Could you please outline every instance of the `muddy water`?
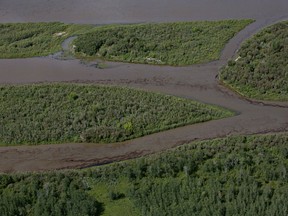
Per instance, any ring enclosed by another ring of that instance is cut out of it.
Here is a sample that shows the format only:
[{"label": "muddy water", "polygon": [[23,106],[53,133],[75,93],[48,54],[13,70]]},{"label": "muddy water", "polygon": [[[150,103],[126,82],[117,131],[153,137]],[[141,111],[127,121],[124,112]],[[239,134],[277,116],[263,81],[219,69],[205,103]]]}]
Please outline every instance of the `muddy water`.
[{"label": "muddy water", "polygon": [[97,144],[78,144],[46,145],[30,147],[8,147],[0,148],[0,172],[34,171],[81,167],[96,164],[131,158],[164,150],[194,140],[221,137],[233,134],[249,134],[279,131],[288,131],[288,103],[265,104],[252,102],[241,98],[218,84],[216,77],[219,69],[223,65],[234,55],[241,42],[264,27],[280,20],[288,19],[288,0],[256,0],[252,1],[244,0],[240,1],[228,0],[197,0],[192,1],[184,0],[175,1],[167,0],[157,3],[153,0],[142,1],[130,0],[115,1],[109,0],[86,0],[85,3],[79,1],[69,0],[58,1],[54,0],[47,1],[31,0],[22,1],[18,0],[0,0],[0,22],[39,21],[48,21],[59,20],[67,22],[90,23],[134,22],[193,20],[239,18],[254,18],[258,20],[246,28],[230,41],[222,52],[220,60],[205,64],[186,67],[151,66],[147,65],[116,63],[107,63],[107,69],[100,69],[82,64],[77,60],[56,60],[51,57],[7,60],[0,60],[0,83],[19,84],[23,83],[72,81],[93,83],[122,85],[152,91],[175,95],[217,105],[234,110],[237,114],[235,117],[188,126],[158,133],[122,143],[101,145]]},{"label": "muddy water", "polygon": [[84,0],[86,1],[73,0],[0,0],[0,22],[24,22],[31,21],[35,22],[44,21],[60,21],[78,23],[91,23],[95,24],[106,23],[157,22],[188,20],[211,20],[220,19],[243,18],[251,18],[258,19],[276,16],[287,13],[288,9],[288,0],[176,0],[120,0]]}]

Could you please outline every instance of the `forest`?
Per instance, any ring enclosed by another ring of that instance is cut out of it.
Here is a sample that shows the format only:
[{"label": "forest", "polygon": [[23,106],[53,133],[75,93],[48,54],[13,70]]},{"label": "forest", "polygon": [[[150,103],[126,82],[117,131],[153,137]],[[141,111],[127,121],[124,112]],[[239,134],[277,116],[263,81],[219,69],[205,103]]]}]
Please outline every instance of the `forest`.
[{"label": "forest", "polygon": [[263,100],[273,100],[288,101],[288,66],[287,62],[288,56],[288,21],[275,24],[264,29],[248,40],[243,44],[237,54],[236,58],[229,61],[227,66],[221,69],[220,79],[226,84],[239,93],[250,98],[253,98]]},{"label": "forest", "polygon": [[90,57],[101,58],[106,60],[139,63],[167,65],[179,66],[195,64],[207,62],[218,59],[223,48],[227,41],[246,26],[252,22],[252,20],[226,20],[224,21],[208,21],[188,22],[149,24],[118,25],[99,27],[94,29],[88,33],[80,35],[73,43],[76,47],[75,50],[78,57]]},{"label": "forest", "polygon": [[5,174],[0,174],[0,211],[2,216],[15,215],[65,215],[162,215],[239,215],[284,216],[288,214],[288,177],[287,173],[288,165],[288,133],[283,133],[265,135],[233,136],[211,140],[193,142],[164,152],[140,158],[108,165],[79,170],[45,172],[47,173]]},{"label": "forest", "polygon": [[57,84],[8,85],[0,85],[0,145],[59,143],[71,142],[100,143],[108,143],[121,141],[181,126],[227,117],[234,116],[233,112],[215,106],[203,104],[187,99],[179,98],[167,95],[142,91],[133,89],[109,86],[100,86],[88,84],[67,84]]}]

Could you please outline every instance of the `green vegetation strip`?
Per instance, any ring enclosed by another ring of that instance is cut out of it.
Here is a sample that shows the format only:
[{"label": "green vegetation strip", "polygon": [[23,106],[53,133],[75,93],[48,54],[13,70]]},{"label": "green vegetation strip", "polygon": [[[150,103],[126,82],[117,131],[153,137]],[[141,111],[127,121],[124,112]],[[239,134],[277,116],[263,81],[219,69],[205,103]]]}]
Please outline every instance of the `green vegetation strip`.
[{"label": "green vegetation strip", "polygon": [[22,23],[0,24],[0,58],[21,58],[39,56],[45,56],[57,52],[61,50],[61,44],[64,40],[72,35],[75,35],[83,33],[92,28],[92,26],[86,25],[63,24],[63,23],[54,22],[52,23]]},{"label": "green vegetation strip", "polygon": [[287,176],[288,164],[288,133],[274,135],[238,136],[208,141],[197,142],[158,154],[129,161],[79,171],[53,172],[38,174],[0,174],[0,211],[2,216],[27,215],[45,215],[49,216],[78,215],[155,215],[160,216],[173,215],[237,215],[286,216],[288,212],[287,204],[288,200],[288,180]]},{"label": "green vegetation strip", "polygon": [[226,42],[253,20],[226,20],[221,21],[184,22],[174,23],[150,24],[126,25],[111,25],[99,27],[93,27],[89,25],[66,24],[57,22],[49,23],[18,23],[0,24],[0,58],[19,58],[50,55],[61,50],[61,44],[64,40],[73,35],[80,35],[74,42],[76,46],[75,50],[78,57],[90,57],[103,58],[108,60],[117,61],[158,64],[179,65],[187,65],[206,62],[218,59],[223,48]]},{"label": "green vegetation strip", "polygon": [[106,143],[126,140],[169,129],[190,124],[197,123],[232,116],[232,112],[210,105],[206,105],[186,99],[163,95],[125,88],[115,87],[109,87],[90,85],[64,84],[43,84],[39,85],[7,86],[0,87],[0,145],[27,144],[56,143],[73,142],[104,142]]},{"label": "green vegetation strip", "polygon": [[114,26],[108,26],[96,28],[91,32],[80,36],[73,42],[76,47],[75,51],[82,56],[92,56],[108,60],[141,63],[161,64],[177,66],[202,63],[218,59],[221,51],[228,40],[247,25],[253,20],[226,20],[224,21],[212,21],[190,22],[169,23],[155,24],[145,24]]},{"label": "green vegetation strip", "polygon": [[271,26],[266,28],[245,42],[239,51],[235,60],[229,61],[228,65],[222,69],[220,79],[226,84],[232,87],[236,91],[245,96],[252,98],[263,100],[273,100],[288,101],[288,26],[288,22],[286,21]]}]

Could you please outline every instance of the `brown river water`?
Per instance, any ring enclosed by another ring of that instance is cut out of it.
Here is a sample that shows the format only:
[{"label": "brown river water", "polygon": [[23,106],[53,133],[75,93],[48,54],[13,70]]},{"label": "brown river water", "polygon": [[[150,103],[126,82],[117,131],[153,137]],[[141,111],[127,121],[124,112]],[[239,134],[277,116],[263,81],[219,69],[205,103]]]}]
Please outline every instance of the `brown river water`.
[{"label": "brown river water", "polygon": [[56,21],[60,21],[76,23],[91,23],[96,24],[111,23],[158,22],[192,20],[210,20],[221,19],[244,18],[249,18],[258,19],[271,17],[283,14],[287,14],[288,8],[288,4],[287,0],[176,0],[99,0],[86,0],[84,1],[74,0],[0,0],[0,22],[23,22]]},{"label": "brown river water", "polygon": [[154,134],[122,143],[102,144],[71,144],[53,145],[6,147],[0,148],[0,172],[38,171],[69,168],[78,168],[132,158],[157,152],[196,140],[200,140],[227,136],[235,134],[253,134],[288,131],[288,104],[277,102],[272,103],[252,101],[242,98],[220,85],[216,78],[220,67],[224,65],[235,53],[243,41],[264,27],[274,23],[288,18],[288,0],[282,0],[244,0],[240,1],[228,0],[181,0],[177,1],[167,0],[158,1],[152,0],[143,1],[129,0],[114,1],[110,0],[85,0],[85,3],[74,0],[64,0],[60,1],[52,0],[0,0],[0,22],[55,21],[101,24],[110,23],[163,22],[171,21],[208,20],[240,18],[252,18],[257,20],[231,39],[222,52],[220,60],[204,64],[185,67],[153,66],[147,65],[107,62],[107,69],[99,69],[82,64],[77,60],[57,60],[51,57],[0,60],[0,83],[18,84],[23,83],[48,82],[72,82],[120,85],[143,89],[149,91],[166,93],[224,107],[235,111],[237,115],[233,117],[179,128]]}]

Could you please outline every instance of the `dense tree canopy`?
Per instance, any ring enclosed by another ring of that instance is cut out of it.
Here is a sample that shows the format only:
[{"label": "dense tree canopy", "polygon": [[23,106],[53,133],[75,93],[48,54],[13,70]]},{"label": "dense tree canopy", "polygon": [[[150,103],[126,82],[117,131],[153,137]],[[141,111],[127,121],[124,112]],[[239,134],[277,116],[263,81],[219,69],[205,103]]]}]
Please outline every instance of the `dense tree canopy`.
[{"label": "dense tree canopy", "polygon": [[222,69],[220,77],[223,81],[242,94],[252,98],[268,100],[288,100],[288,22],[282,22],[266,28],[245,42],[241,47],[235,60],[229,61],[228,65]]}]

